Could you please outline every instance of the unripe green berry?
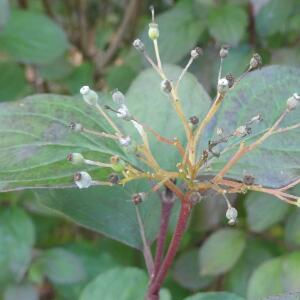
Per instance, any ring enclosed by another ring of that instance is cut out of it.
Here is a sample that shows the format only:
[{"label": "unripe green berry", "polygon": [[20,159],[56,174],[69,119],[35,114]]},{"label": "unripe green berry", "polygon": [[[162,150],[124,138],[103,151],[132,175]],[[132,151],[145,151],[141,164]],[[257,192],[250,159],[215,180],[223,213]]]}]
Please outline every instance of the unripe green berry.
[{"label": "unripe green berry", "polygon": [[153,23],[153,22],[149,24],[149,28],[148,33],[149,38],[153,40],[157,40],[159,36],[159,32],[158,25],[157,23]]},{"label": "unripe green berry", "polygon": [[110,160],[111,160],[112,168],[115,172],[120,173],[122,173],[125,169],[125,163],[122,159],[121,161],[118,156],[112,156]]}]

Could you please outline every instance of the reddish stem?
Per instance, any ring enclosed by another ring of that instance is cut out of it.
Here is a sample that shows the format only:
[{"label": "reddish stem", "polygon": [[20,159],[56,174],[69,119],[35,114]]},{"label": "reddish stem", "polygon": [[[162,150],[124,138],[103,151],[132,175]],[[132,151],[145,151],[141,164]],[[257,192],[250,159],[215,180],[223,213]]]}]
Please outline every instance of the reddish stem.
[{"label": "reddish stem", "polygon": [[154,265],[154,276],[156,276],[158,272],[163,256],[164,251],[164,247],[168,229],[169,221],[174,201],[172,200],[165,199],[164,195],[161,204],[161,218],[160,229],[157,241],[155,258]]},{"label": "reddish stem", "polygon": [[191,212],[192,205],[185,196],[185,201],[181,203],[181,208],[176,227],[170,244],[167,253],[163,262],[157,274],[154,278],[150,285],[147,296],[146,300],[159,300],[159,291],[167,273],[167,272],[173,261],[180,244],[182,238],[186,228],[187,222]]}]

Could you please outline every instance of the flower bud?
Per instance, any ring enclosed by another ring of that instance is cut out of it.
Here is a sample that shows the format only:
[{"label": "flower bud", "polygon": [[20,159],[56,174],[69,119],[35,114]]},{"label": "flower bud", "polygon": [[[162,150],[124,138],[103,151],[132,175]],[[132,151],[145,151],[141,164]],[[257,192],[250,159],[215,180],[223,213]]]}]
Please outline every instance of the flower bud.
[{"label": "flower bud", "polygon": [[76,132],[78,132],[82,131],[83,127],[82,124],[73,122],[72,121],[69,125],[70,128]]},{"label": "flower bud", "polygon": [[161,89],[164,93],[169,94],[171,92],[172,88],[171,82],[168,80],[166,79],[162,81],[161,84]]},{"label": "flower bud", "polygon": [[225,78],[221,78],[218,82],[218,84],[217,89],[220,94],[224,94],[228,91],[229,87],[229,83],[227,79]]},{"label": "flower bud", "polygon": [[250,70],[254,70],[258,68],[260,69],[262,65],[262,60],[261,56],[257,53],[254,53],[250,61],[249,68]]},{"label": "flower bud", "polygon": [[296,204],[299,208],[300,206],[300,196],[297,200]]},{"label": "flower bud", "polygon": [[114,102],[115,103],[119,106],[124,105],[125,103],[125,98],[124,94],[117,89],[115,89],[112,94],[112,98]]},{"label": "flower bud", "polygon": [[297,93],[294,93],[291,97],[287,99],[287,107],[289,111],[293,110],[297,107],[299,103],[300,97]]},{"label": "flower bud", "polygon": [[81,171],[83,172],[79,172],[75,173],[74,178],[75,183],[80,189],[85,188],[87,188],[91,186],[93,182],[91,177],[87,172]]},{"label": "flower bud", "polygon": [[126,147],[130,145],[131,141],[131,140],[130,136],[124,136],[119,138],[119,142],[122,146]]},{"label": "flower bud", "polygon": [[195,59],[199,57],[201,55],[203,55],[203,52],[201,48],[199,47],[194,48],[192,51],[191,49],[191,54],[190,52],[192,58]]},{"label": "flower bud", "polygon": [[113,184],[118,184],[119,180],[119,176],[115,174],[110,174],[108,178],[108,181]]},{"label": "flower bud", "polygon": [[98,96],[96,92],[92,90],[87,86],[83,86],[80,90],[81,96],[82,94],[84,101],[89,105],[95,106],[98,102]]},{"label": "flower bud", "polygon": [[157,40],[159,36],[159,33],[158,24],[153,22],[149,24],[149,28],[148,33],[149,38],[153,40]]},{"label": "flower bud", "polygon": [[226,217],[229,221],[228,222],[229,225],[234,225],[236,222],[238,216],[238,212],[234,207],[230,206],[230,208],[229,206],[226,212]]},{"label": "flower bud", "polygon": [[143,42],[139,39],[135,39],[132,44],[134,48],[141,52],[144,52],[145,50],[145,46]]},{"label": "flower bud", "polygon": [[230,73],[226,75],[225,78],[227,79],[228,83],[228,87],[231,88],[234,84],[234,80],[235,82],[234,76]]},{"label": "flower bud", "polygon": [[84,157],[79,153],[69,153],[67,156],[67,160],[71,162],[73,164],[80,164],[84,163]]},{"label": "flower bud", "polygon": [[227,45],[222,45],[222,46],[219,53],[220,57],[221,58],[223,59],[227,57],[229,53],[229,46]]}]

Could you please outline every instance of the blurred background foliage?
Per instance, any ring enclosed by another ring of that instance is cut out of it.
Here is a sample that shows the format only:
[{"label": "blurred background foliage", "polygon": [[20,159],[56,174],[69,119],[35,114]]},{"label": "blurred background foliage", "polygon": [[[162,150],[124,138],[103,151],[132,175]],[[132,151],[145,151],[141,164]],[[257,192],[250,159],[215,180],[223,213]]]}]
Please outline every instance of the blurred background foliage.
[{"label": "blurred background foliage", "polygon": [[[191,49],[197,45],[203,48],[204,56],[192,66],[192,71],[210,94],[214,93],[218,67],[218,49],[223,42],[231,46],[230,56],[225,60],[225,71],[237,76],[244,71],[253,52],[261,53],[265,64],[283,64],[300,66],[300,0],[216,0],[148,1],[130,0],[126,1],[104,0],[0,0],[0,101],[13,101],[30,94],[46,92],[65,94],[77,94],[80,86],[87,84],[95,89],[109,92],[116,87],[125,93],[131,82],[146,66],[143,60],[131,46],[132,40],[138,36],[151,48],[147,38],[147,27],[149,20],[149,4],[155,5],[161,35],[159,41],[163,62],[185,66]],[[208,195],[211,201],[205,201],[196,208],[184,239],[177,259],[168,277],[162,299],[180,300],[198,291],[229,291],[248,299],[260,299],[265,296],[300,290],[300,212],[270,197],[255,192],[232,199],[240,212],[239,224],[234,229],[227,226],[224,217],[225,205],[217,195]],[[0,194],[0,293],[3,300],[18,300],[53,299],[57,300],[96,299],[89,295],[92,289],[97,290],[97,282],[108,282],[108,275],[116,281],[112,287],[121,290],[133,284],[126,282],[126,270],[133,272],[141,280],[140,270],[128,267],[144,268],[142,257],[138,251],[80,227],[40,205],[30,191]],[[84,289],[94,279],[94,285]]]}]

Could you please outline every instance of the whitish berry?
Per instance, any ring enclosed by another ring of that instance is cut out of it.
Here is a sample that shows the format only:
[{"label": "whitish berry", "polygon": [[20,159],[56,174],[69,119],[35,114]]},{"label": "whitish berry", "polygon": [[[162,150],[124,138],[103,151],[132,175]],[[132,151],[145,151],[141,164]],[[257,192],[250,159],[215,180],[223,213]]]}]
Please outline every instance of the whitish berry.
[{"label": "whitish berry", "polygon": [[287,99],[287,106],[288,110],[294,110],[299,104],[300,96],[296,93],[294,93],[291,97]]},{"label": "whitish berry", "polygon": [[261,56],[257,53],[256,53],[254,54],[253,54],[252,58],[251,58],[249,66],[250,70],[253,70],[258,68],[260,69],[262,65],[262,60]]},{"label": "whitish berry", "polygon": [[87,188],[91,186],[93,182],[91,177],[87,172],[81,171],[83,172],[79,172],[75,173],[74,178],[75,183],[80,189],[85,188]]},{"label": "whitish berry", "polygon": [[195,59],[199,57],[199,56],[203,54],[203,52],[201,48],[199,47],[194,48],[192,51],[191,49],[191,54],[190,52],[192,58]]},{"label": "whitish berry", "polygon": [[131,120],[132,117],[126,105],[121,105],[121,106],[118,110],[117,114],[116,114],[118,118],[124,119],[125,120],[129,120],[127,121]]},{"label": "whitish berry", "polygon": [[219,136],[222,136],[224,131],[223,128],[218,127],[216,130],[216,134]]},{"label": "whitish berry", "polygon": [[112,96],[113,101],[119,106],[124,105],[125,103],[125,98],[124,94],[117,89],[113,91]]},{"label": "whitish berry", "polygon": [[67,156],[67,160],[71,162],[73,164],[80,164],[84,163],[84,156],[83,158],[82,154],[78,153],[69,153]]},{"label": "whitish berry", "polygon": [[122,146],[126,147],[130,145],[131,141],[131,140],[130,136],[123,136],[125,137],[121,137],[119,138],[119,142]]},{"label": "whitish berry", "polygon": [[218,82],[218,88],[217,86],[218,91],[220,94],[224,94],[228,91],[229,87],[229,83],[227,79],[225,78],[221,78]]},{"label": "whitish berry", "polygon": [[251,128],[244,125],[243,125],[239,127],[235,130],[234,135],[238,137],[244,137],[249,134],[251,133]]},{"label": "whitish berry", "polygon": [[96,92],[91,89],[87,86],[83,86],[80,90],[81,96],[82,94],[84,101],[89,105],[95,106],[98,102],[98,96]]},{"label": "whitish berry", "polygon": [[171,82],[168,80],[166,79],[162,81],[161,84],[161,90],[166,93],[169,94],[171,92],[172,88]]},{"label": "whitish berry", "polygon": [[70,128],[76,132],[78,132],[82,131],[83,127],[82,124],[73,122],[72,121],[69,125]]},{"label": "whitish berry", "polygon": [[134,48],[141,52],[144,52],[145,50],[145,46],[143,42],[139,39],[135,39],[133,43],[132,44]]},{"label": "whitish berry", "polygon": [[220,50],[219,54],[222,59],[227,57],[229,53],[229,46],[227,45],[223,45]]},{"label": "whitish berry", "polygon": [[238,212],[234,207],[230,206],[230,208],[229,206],[226,212],[226,217],[228,220],[228,224],[230,225],[234,225],[236,222],[238,216]]},{"label": "whitish berry", "polygon": [[259,114],[255,116],[249,121],[249,124],[256,124],[263,120],[262,116]]},{"label": "whitish berry", "polygon": [[158,24],[153,22],[149,24],[149,28],[148,33],[149,38],[153,40],[157,40],[159,36],[159,33]]}]

